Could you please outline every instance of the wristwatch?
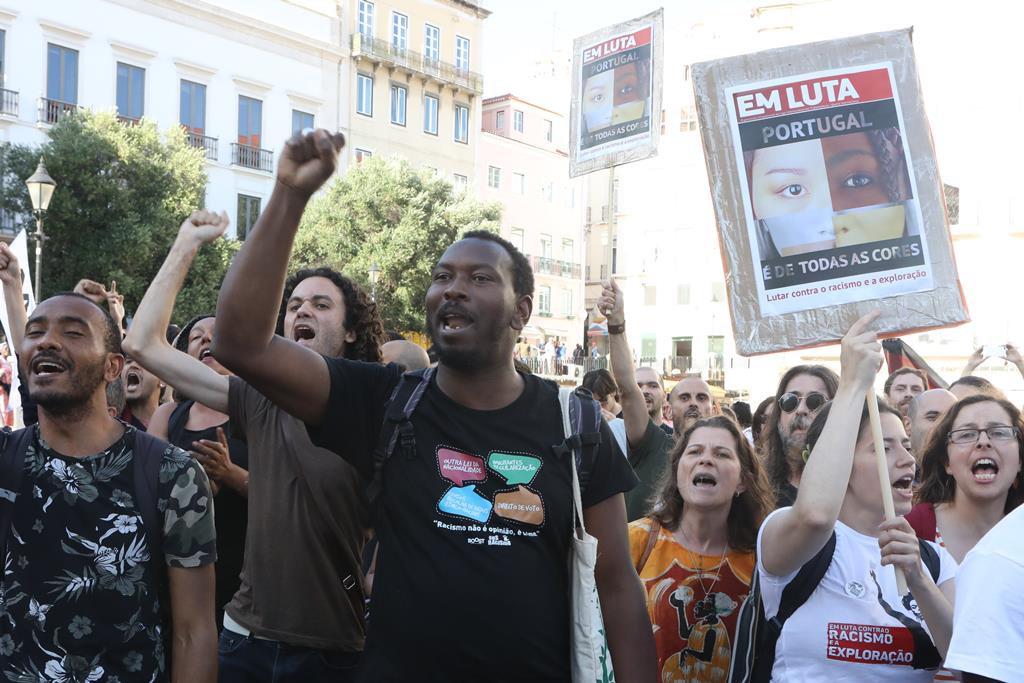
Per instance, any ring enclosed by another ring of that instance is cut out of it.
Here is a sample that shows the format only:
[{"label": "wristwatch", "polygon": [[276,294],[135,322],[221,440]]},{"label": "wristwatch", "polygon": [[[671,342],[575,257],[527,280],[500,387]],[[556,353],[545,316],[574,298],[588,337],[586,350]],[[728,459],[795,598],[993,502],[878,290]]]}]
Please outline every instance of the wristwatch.
[{"label": "wristwatch", "polygon": [[607,327],[609,335],[620,335],[624,333],[625,329],[625,322],[616,325],[609,323]]}]

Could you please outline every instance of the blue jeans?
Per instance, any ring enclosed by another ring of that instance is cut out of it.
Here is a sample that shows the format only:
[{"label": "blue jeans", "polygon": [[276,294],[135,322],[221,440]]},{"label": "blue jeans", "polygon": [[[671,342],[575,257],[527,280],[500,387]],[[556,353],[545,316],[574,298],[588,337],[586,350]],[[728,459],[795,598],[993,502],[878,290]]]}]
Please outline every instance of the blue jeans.
[{"label": "blue jeans", "polygon": [[362,653],[324,650],[291,645],[285,643],[244,636],[223,628],[218,642],[219,683],[351,683],[354,679]]}]

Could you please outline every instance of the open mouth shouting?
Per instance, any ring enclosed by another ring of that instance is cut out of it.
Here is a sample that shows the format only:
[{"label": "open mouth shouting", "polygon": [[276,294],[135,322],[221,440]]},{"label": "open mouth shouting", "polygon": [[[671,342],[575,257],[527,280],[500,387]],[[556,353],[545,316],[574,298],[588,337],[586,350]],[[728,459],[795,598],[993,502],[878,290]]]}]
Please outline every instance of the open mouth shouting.
[{"label": "open mouth shouting", "polygon": [[983,484],[988,484],[993,482],[997,477],[999,470],[999,466],[992,458],[985,456],[974,461],[971,466],[971,472],[975,482]]},{"label": "open mouth shouting", "polygon": [[206,347],[201,350],[198,355],[198,360],[204,364],[211,365],[218,362],[213,356],[210,348]]},{"label": "open mouth shouting", "polygon": [[468,327],[472,325],[473,321],[471,316],[458,306],[445,306],[439,312],[437,316],[438,324],[437,323],[438,331],[446,335],[456,334],[460,333]]},{"label": "open mouth shouting", "polygon": [[40,354],[35,357],[31,363],[29,368],[32,375],[39,380],[51,379],[63,374],[68,370],[69,366],[65,361],[53,355],[44,355]]},{"label": "open mouth shouting", "polygon": [[692,479],[692,482],[695,487],[699,489],[714,489],[717,485],[717,478],[712,474],[708,472],[701,472],[694,475]]},{"label": "open mouth shouting", "polygon": [[312,341],[316,336],[316,331],[310,324],[302,322],[304,323],[295,323],[293,327],[293,340],[299,343]]},{"label": "open mouth shouting", "polygon": [[125,389],[128,393],[138,389],[141,385],[142,381],[142,375],[137,369],[130,369],[126,371],[124,381],[125,385]]},{"label": "open mouth shouting", "polygon": [[895,480],[892,484],[892,488],[897,495],[907,500],[911,500],[913,496],[913,475],[908,473]]}]

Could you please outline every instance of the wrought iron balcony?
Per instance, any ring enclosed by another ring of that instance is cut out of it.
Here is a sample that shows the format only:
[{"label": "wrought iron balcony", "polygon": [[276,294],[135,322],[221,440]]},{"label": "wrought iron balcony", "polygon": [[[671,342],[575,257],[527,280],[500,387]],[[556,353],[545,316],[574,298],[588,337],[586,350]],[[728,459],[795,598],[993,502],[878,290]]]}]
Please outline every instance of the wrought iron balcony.
[{"label": "wrought iron balcony", "polygon": [[19,92],[0,88],[0,115],[16,117],[19,115]]},{"label": "wrought iron balcony", "polygon": [[533,266],[536,273],[553,275],[568,278],[580,279],[581,273],[581,264],[544,257],[533,257]]},{"label": "wrought iron balcony", "polygon": [[54,99],[40,97],[38,101],[38,121],[47,124],[55,124],[64,116],[78,110],[78,105]]},{"label": "wrought iron balcony", "polygon": [[138,125],[141,121],[141,117],[133,117],[131,116],[118,114],[117,117],[119,121],[123,124],[131,126]]},{"label": "wrought iron balcony", "polygon": [[273,151],[238,143],[231,143],[232,151],[232,164],[261,171],[272,172],[273,156]]},{"label": "wrought iron balcony", "polygon": [[459,68],[452,64],[438,60],[431,59],[413,50],[398,48],[385,40],[356,33],[352,35],[352,56],[357,59],[364,58],[376,63],[399,68],[430,77],[439,82],[470,91],[478,95],[483,94],[483,76],[476,72]]},{"label": "wrought iron balcony", "polygon": [[190,130],[186,130],[186,141],[190,146],[204,150],[206,159],[216,161],[218,158],[218,139],[214,137],[204,135]]}]

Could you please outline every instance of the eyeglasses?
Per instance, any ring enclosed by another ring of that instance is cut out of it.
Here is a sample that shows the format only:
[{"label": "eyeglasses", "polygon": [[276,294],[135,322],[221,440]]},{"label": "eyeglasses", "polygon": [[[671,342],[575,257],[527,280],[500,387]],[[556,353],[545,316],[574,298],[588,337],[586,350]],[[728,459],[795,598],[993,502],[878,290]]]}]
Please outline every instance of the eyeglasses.
[{"label": "eyeglasses", "polygon": [[983,431],[991,441],[1005,441],[1013,439],[1018,436],[1018,428],[1009,426],[995,426],[986,428],[969,428],[954,430],[950,432],[947,438],[948,442],[956,444],[963,444],[974,443],[978,441]]},{"label": "eyeglasses", "polygon": [[793,393],[784,393],[778,400],[779,407],[786,413],[791,413],[797,409],[802,400],[809,411],[813,412],[819,409],[829,400],[827,396],[819,392],[811,392],[804,396]]}]

